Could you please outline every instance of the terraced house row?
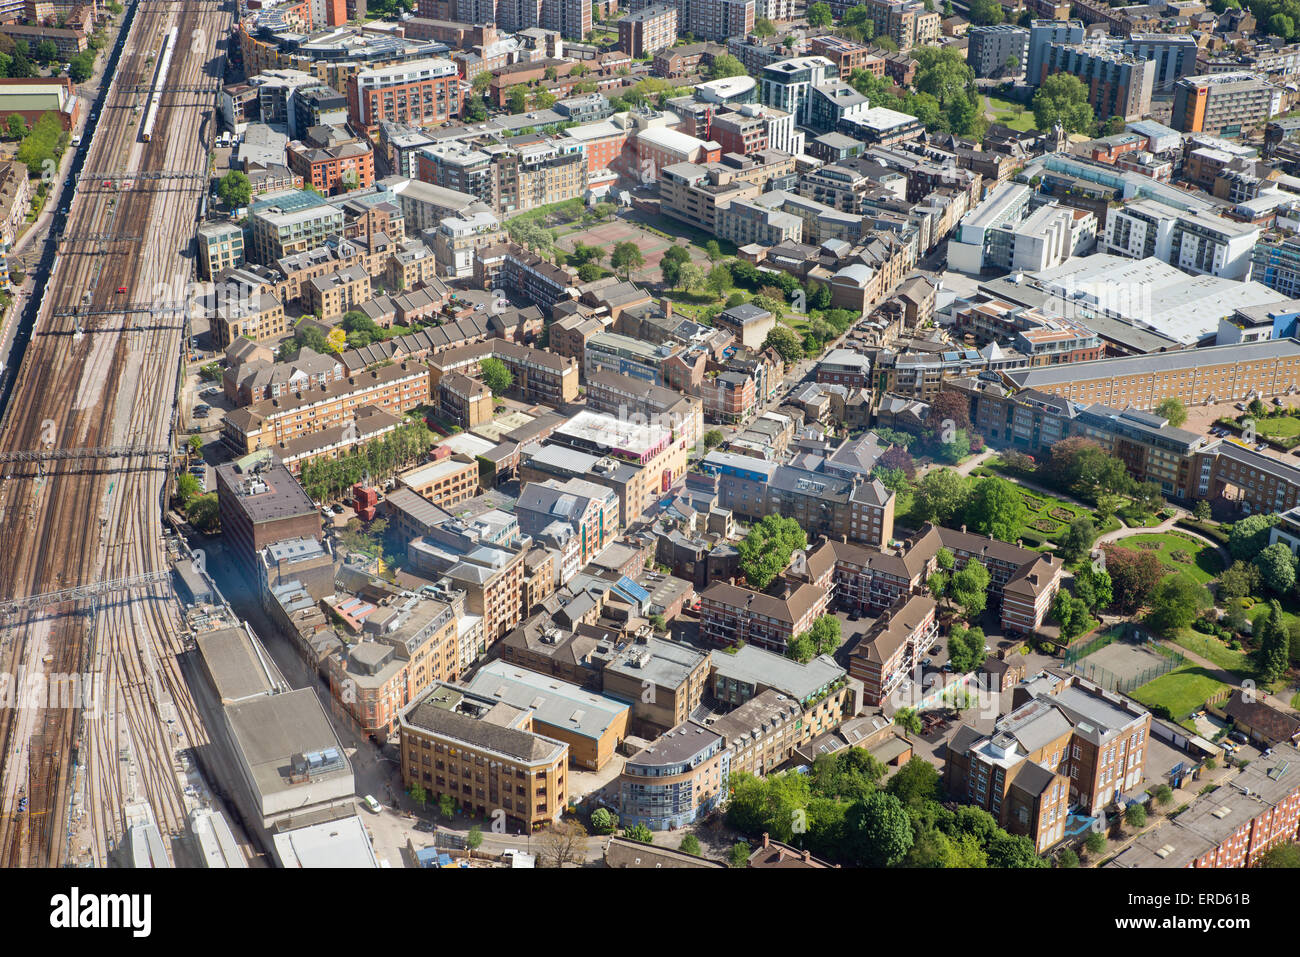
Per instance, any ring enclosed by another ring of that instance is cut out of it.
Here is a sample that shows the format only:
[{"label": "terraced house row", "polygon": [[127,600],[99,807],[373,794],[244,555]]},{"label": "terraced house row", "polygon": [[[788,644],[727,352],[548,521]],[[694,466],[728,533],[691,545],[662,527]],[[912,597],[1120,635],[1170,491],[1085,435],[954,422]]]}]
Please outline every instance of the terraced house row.
[{"label": "terraced house row", "polygon": [[222,441],[238,455],[283,443],[330,427],[343,426],[354,420],[356,411],[364,406],[372,406],[396,414],[429,401],[430,380],[429,369],[424,364],[412,362],[395,364],[360,372],[296,394],[263,400],[227,414],[222,431]]}]

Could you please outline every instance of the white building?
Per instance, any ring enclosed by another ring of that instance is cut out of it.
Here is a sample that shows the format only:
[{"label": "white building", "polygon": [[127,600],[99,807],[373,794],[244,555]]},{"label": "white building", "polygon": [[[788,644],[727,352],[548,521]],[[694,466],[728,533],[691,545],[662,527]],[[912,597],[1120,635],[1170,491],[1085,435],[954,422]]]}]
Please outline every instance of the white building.
[{"label": "white building", "polygon": [[1055,202],[1033,207],[1034,190],[1027,185],[1011,182],[1002,185],[962,220],[948,247],[948,267],[974,276],[987,269],[1035,272],[1061,265],[1072,257],[1091,252],[1097,241],[1097,221],[1092,213],[1062,206]]},{"label": "white building", "polygon": [[1260,235],[1260,227],[1253,224],[1236,222],[1205,211],[1177,210],[1156,201],[1141,199],[1109,212],[1101,248],[1103,252],[1139,259],[1154,257],[1192,274],[1206,274],[1228,279],[1249,280],[1251,273],[1251,253]]},{"label": "white building", "polygon": [[763,103],[793,114],[797,123],[804,126],[809,123],[809,97],[810,89],[838,77],[838,69],[833,61],[823,56],[807,56],[784,59],[766,65],[763,70],[761,93]]}]

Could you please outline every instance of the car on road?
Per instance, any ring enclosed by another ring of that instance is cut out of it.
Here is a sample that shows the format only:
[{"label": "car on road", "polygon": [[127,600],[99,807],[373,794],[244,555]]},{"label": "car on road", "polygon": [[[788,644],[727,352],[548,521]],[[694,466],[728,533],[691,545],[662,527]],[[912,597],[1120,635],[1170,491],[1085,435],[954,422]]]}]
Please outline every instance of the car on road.
[{"label": "car on road", "polygon": [[117,294],[125,294],[127,291],[127,287],[124,285],[117,287]]},{"label": "car on road", "polygon": [[371,795],[365,795],[362,799],[362,804],[365,809],[372,813],[377,815],[381,813],[382,808],[378,801]]},{"label": "car on road", "polygon": [[423,819],[418,821],[414,826],[414,831],[425,833],[435,833],[438,827],[432,822]]}]

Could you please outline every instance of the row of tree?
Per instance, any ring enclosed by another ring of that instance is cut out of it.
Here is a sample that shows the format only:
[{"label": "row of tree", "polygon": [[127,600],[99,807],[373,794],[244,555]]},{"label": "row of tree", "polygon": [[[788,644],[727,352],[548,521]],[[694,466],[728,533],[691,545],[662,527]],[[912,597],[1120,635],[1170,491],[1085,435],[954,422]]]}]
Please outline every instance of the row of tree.
[{"label": "row of tree", "polygon": [[433,434],[423,422],[413,421],[402,424],[391,432],[354,449],[336,459],[322,458],[303,465],[299,481],[313,500],[326,502],[340,500],[350,488],[367,477],[372,481],[382,481],[399,469],[422,458],[433,444]]}]

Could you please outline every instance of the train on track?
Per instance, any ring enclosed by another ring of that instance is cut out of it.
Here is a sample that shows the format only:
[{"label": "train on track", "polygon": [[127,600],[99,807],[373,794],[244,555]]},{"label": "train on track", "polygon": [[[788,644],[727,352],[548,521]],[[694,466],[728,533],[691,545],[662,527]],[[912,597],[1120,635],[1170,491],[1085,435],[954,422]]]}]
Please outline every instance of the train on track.
[{"label": "train on track", "polygon": [[174,26],[165,36],[161,50],[157,69],[149,96],[149,103],[141,133],[142,142],[150,142],[156,121],[172,57],[176,47],[179,28]]}]

